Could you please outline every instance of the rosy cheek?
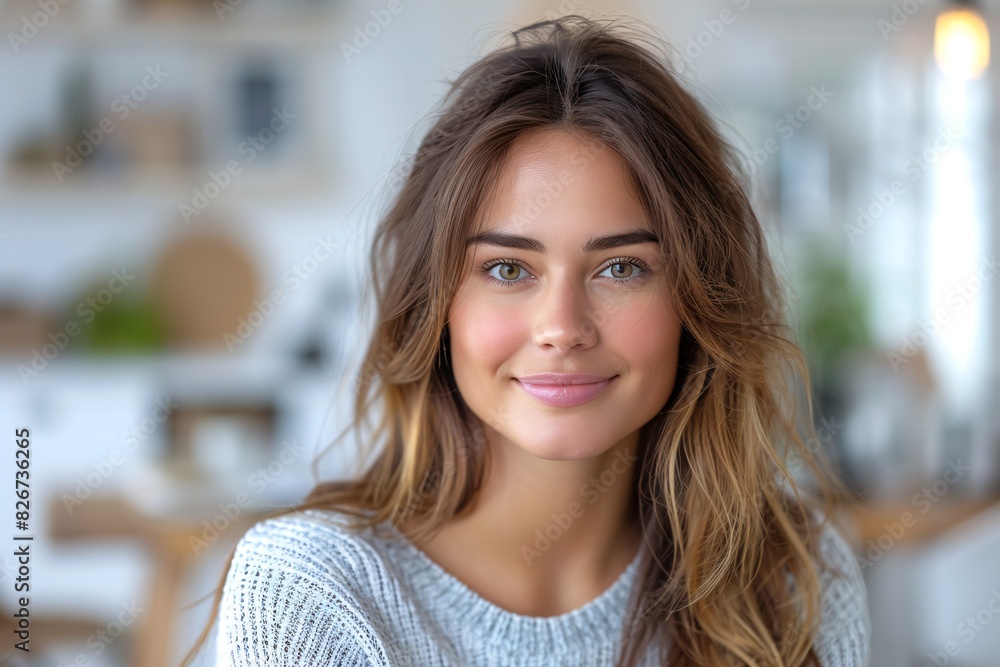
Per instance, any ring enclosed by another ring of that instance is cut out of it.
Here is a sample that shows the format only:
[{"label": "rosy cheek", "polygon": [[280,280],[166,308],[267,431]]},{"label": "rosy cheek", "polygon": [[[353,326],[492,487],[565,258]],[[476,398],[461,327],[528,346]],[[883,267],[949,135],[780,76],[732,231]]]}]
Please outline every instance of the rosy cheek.
[{"label": "rosy cheek", "polygon": [[514,307],[509,303],[472,294],[468,294],[466,299],[453,308],[449,320],[449,328],[453,352],[463,354],[469,363],[488,372],[494,371],[507,360],[516,355],[517,350],[524,344],[527,322],[523,308]]},{"label": "rosy cheek", "polygon": [[679,335],[680,325],[668,304],[660,302],[658,295],[652,299],[644,299],[620,308],[615,317],[610,318],[604,329],[606,337],[614,339],[616,347],[629,351],[637,359],[646,359],[652,362],[662,362],[665,356],[670,356],[676,344],[675,340]]},{"label": "rosy cheek", "polygon": [[654,330],[663,325],[663,319],[661,315],[662,305],[659,301],[659,296],[646,290],[622,295],[611,295],[604,299],[595,302],[588,314],[590,319],[607,340],[621,341],[644,340],[644,332]]}]

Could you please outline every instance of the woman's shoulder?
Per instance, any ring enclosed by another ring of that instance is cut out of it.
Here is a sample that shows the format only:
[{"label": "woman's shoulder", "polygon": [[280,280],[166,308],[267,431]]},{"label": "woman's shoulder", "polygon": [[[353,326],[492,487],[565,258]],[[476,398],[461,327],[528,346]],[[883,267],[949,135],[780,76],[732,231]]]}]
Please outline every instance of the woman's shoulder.
[{"label": "woman's shoulder", "polygon": [[829,521],[822,525],[817,541],[818,561],[818,574],[822,591],[820,624],[816,645],[824,667],[863,667],[868,664],[869,658],[871,630],[866,587],[858,557],[840,529]]},{"label": "woman's shoulder", "polygon": [[365,567],[377,564],[379,557],[375,544],[375,536],[371,529],[354,527],[348,516],[332,510],[312,509],[266,518],[253,525],[239,540],[234,551],[233,561],[263,563],[286,572],[296,572],[308,576],[323,577],[338,573],[352,577],[362,574]]},{"label": "woman's shoulder", "polygon": [[238,541],[224,583],[220,605],[219,664],[233,666],[312,664],[318,659],[326,664],[384,665],[386,652],[382,644],[377,600],[372,596],[385,574],[367,531],[352,529],[344,516],[328,511],[307,511],[267,518],[252,526]]}]

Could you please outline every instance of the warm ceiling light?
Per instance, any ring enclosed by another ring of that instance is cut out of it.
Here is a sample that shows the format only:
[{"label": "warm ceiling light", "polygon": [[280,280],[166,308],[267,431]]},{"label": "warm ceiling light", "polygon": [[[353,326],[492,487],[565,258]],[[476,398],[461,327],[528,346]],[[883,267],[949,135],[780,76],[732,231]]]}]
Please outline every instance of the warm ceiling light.
[{"label": "warm ceiling light", "polygon": [[935,32],[934,45],[935,57],[942,70],[949,76],[960,79],[970,79],[979,77],[989,64],[989,32],[975,0],[951,0],[937,18]]}]

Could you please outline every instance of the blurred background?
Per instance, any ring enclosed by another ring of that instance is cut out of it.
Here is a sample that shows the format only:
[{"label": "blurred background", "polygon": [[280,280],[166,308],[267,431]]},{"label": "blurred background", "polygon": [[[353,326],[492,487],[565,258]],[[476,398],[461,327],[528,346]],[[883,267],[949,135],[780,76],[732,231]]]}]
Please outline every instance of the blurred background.
[{"label": "blurred background", "polygon": [[[317,480],[354,474],[350,441],[316,460],[346,422],[346,392],[368,328],[361,291],[372,224],[400,177],[450,79],[519,25],[567,13],[642,19],[673,45],[675,63],[747,158],[756,204],[789,289],[791,313],[812,365],[819,437],[809,445],[830,455],[864,506],[843,510],[868,583],[874,633],[872,666],[997,665],[1000,648],[1000,219],[995,190],[997,67],[989,61],[989,39],[1000,27],[1000,2],[907,0],[505,1],[474,4],[455,0],[9,0],[0,4],[0,340],[0,417],[7,543],[0,550],[0,600],[5,620],[2,664],[176,666],[207,618],[208,604],[188,607],[217,586],[227,551],[259,515],[300,501]],[[9,625],[18,606],[15,535],[31,534],[31,654],[14,650]],[[30,429],[30,522],[27,532],[14,528],[17,429]],[[212,664],[210,643],[200,664]]]}]

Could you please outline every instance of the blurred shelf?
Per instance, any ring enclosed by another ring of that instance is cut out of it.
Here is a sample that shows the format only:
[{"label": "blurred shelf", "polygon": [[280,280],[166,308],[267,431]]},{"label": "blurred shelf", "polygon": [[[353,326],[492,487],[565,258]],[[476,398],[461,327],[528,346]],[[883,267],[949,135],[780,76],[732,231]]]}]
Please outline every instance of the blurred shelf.
[{"label": "blurred shelf", "polygon": [[100,172],[80,170],[67,176],[60,183],[51,167],[7,167],[3,174],[0,202],[33,204],[39,202],[65,201],[89,205],[100,205],[116,202],[159,200],[173,201],[180,217],[180,204],[192,206],[196,189],[206,195],[218,189],[216,196],[206,199],[205,211],[210,213],[214,202],[281,201],[311,199],[331,199],[335,192],[336,175],[332,165],[309,165],[292,168],[252,168],[242,164],[240,172],[231,176],[228,185],[217,189],[209,173],[225,172],[225,160],[217,163],[189,167],[157,166],[148,165],[119,171]]},{"label": "blurred shelf", "polygon": [[[65,9],[66,16],[57,14],[21,47],[24,51],[47,42],[61,47],[88,45],[104,47],[137,45],[145,47],[165,46],[171,48],[192,45],[214,46],[237,45],[267,45],[314,49],[326,43],[332,47],[339,47],[339,43],[349,35],[352,26],[345,25],[347,11],[320,10],[280,11],[267,12],[235,6],[220,16],[213,7],[192,8],[153,13],[100,16],[84,15]],[[3,33],[21,34],[24,19],[9,12],[0,21]]]},{"label": "blurred shelf", "polygon": [[873,544],[877,546],[880,539],[886,540],[891,538],[891,543],[912,546],[920,545],[934,541],[956,527],[984,514],[994,508],[1000,507],[1000,495],[942,500],[923,513],[913,504],[907,504],[865,507],[859,506],[850,508],[848,515],[856,529],[858,541],[865,551]]},{"label": "blurred shelf", "polygon": [[[57,357],[27,383],[28,388],[45,391],[46,385],[85,388],[102,379],[112,379],[126,375],[152,376],[158,379],[170,393],[171,398],[188,403],[213,403],[223,400],[230,403],[253,404],[270,402],[276,389],[290,377],[305,373],[293,355],[231,354],[223,352],[181,352],[128,356],[71,356]],[[10,377],[19,378],[18,365],[32,366],[29,358],[2,357],[0,361],[0,371]]]}]

